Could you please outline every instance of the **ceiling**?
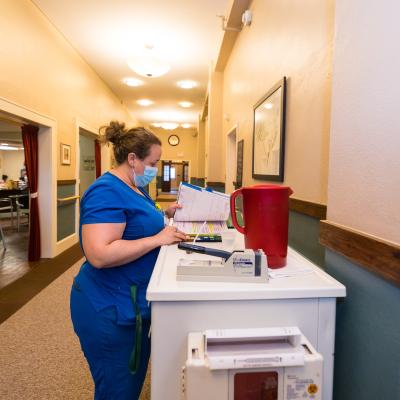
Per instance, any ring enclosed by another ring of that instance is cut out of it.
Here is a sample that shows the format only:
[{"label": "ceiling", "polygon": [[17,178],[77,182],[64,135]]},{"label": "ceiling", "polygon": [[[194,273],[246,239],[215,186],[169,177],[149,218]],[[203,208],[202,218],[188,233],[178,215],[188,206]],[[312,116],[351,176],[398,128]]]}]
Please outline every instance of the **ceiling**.
[{"label": "ceiling", "polygon": [[16,124],[5,121],[0,118],[0,146],[6,145],[13,146],[22,147],[22,140],[21,127]]},{"label": "ceiling", "polygon": [[[209,69],[211,61],[216,61],[223,36],[221,19],[216,16],[226,13],[230,0],[72,0],[68,1],[46,0],[32,0],[109,87],[124,104],[136,119],[145,124],[160,122],[190,123],[195,126],[205,101]],[[151,52],[171,66],[170,71],[162,77],[150,78],[139,76],[128,67],[127,58],[139,60],[147,45],[153,46]],[[179,88],[176,83],[181,80],[193,80],[199,84],[196,88],[188,90]],[[130,87],[121,82],[128,77],[137,78],[143,81],[143,85],[138,87]],[[145,107],[140,106],[135,102],[140,99],[149,99],[153,101],[152,105]],[[193,107],[183,108],[177,104],[181,101],[193,102]]]}]

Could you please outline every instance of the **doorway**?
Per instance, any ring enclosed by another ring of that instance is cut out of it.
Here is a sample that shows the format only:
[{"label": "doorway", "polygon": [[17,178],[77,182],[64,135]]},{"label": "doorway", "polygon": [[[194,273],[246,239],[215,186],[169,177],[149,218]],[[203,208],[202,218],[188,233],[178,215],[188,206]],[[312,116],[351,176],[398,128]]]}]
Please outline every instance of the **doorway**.
[{"label": "doorway", "polygon": [[179,186],[181,182],[189,182],[190,177],[189,174],[189,161],[180,161],[166,160],[162,160],[161,165],[162,165],[161,172],[161,193],[168,193],[175,194],[178,192]]},{"label": "doorway", "polygon": [[79,130],[79,196],[82,197],[84,193],[88,188],[96,179],[95,156],[95,140],[97,139],[97,135],[86,130],[80,127]]},{"label": "doorway", "polygon": [[235,189],[237,185],[236,184],[237,158],[236,160],[237,148],[237,134],[236,132],[237,128],[236,126],[227,134],[227,141],[226,164],[226,181],[225,185],[226,189],[226,193],[232,193]]},{"label": "doorway", "polygon": [[62,251],[58,246],[56,234],[57,208],[57,194],[56,179],[57,157],[56,149],[57,149],[56,121],[43,115],[16,104],[5,99],[0,99],[0,115],[8,120],[15,122],[21,126],[24,124],[31,124],[39,127],[38,138],[38,163],[39,179],[38,183],[39,203],[40,238],[41,248],[41,258],[53,258]]}]

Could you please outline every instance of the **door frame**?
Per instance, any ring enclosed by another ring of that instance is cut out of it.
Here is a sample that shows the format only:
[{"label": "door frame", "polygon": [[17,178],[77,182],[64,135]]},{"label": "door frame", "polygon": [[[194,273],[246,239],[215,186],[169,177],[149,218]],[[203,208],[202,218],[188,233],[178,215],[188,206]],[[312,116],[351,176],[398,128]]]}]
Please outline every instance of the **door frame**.
[{"label": "door frame", "polygon": [[41,251],[41,258],[52,258],[62,252],[57,242],[57,136],[57,124],[56,120],[4,98],[0,97],[0,112],[21,124],[34,124],[39,126],[38,139],[38,157],[39,161],[38,166],[39,179],[38,184],[38,198],[40,229]]},{"label": "door frame", "polygon": [[[79,119],[75,119],[75,152],[76,156],[75,161],[75,195],[79,197],[79,186],[80,180],[79,176],[80,160],[80,147],[79,143],[80,133],[81,129],[87,132],[95,137],[99,137],[98,130],[94,127],[87,123]],[[79,238],[79,231],[80,209],[80,198],[75,204],[75,233],[61,240],[65,243],[67,249],[68,248],[77,242]],[[103,160],[102,162],[102,172],[103,170]],[[102,155],[102,161],[103,159],[103,153]]]},{"label": "door frame", "polygon": [[237,160],[236,159],[237,155],[238,129],[238,125],[236,124],[230,129],[228,131],[226,135],[226,154],[225,189],[226,193],[231,193],[234,189],[234,185],[233,183],[236,179]]}]

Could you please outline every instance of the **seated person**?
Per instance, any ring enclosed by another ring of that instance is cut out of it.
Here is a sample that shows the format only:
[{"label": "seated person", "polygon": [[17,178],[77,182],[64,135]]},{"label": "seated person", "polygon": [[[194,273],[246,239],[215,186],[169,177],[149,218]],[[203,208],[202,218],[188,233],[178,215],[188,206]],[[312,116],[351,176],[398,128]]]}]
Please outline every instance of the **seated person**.
[{"label": "seated person", "polygon": [[1,179],[0,182],[1,184],[5,183],[5,182],[8,178],[8,176],[3,174]]},{"label": "seated person", "polygon": [[11,180],[10,182],[9,178],[8,180],[8,175],[3,174],[2,177],[2,179],[0,181],[0,187],[4,189],[11,189],[13,185]]}]

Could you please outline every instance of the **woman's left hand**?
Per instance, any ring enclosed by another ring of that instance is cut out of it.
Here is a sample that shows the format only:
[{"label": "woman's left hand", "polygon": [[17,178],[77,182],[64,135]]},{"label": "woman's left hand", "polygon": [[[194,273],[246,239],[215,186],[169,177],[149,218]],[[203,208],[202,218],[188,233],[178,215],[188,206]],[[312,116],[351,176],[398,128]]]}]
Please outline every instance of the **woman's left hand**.
[{"label": "woman's left hand", "polygon": [[165,215],[169,218],[173,218],[177,208],[178,209],[179,209],[183,207],[176,202],[173,202],[165,211]]}]

